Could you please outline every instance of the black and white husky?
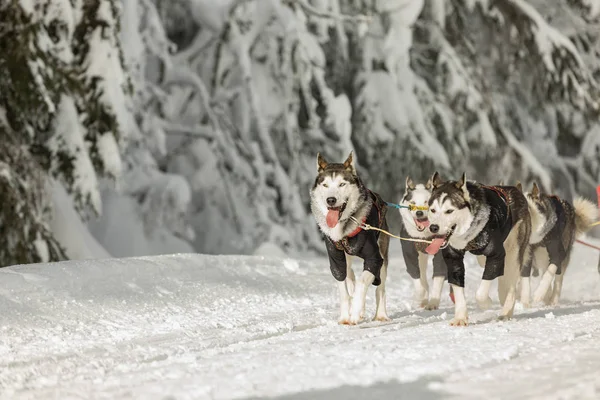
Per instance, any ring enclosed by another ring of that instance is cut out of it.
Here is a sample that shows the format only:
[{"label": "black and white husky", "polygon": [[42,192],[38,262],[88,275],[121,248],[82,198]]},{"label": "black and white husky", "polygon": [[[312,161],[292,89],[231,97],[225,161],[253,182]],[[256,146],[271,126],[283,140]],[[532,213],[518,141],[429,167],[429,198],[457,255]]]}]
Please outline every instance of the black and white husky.
[{"label": "black and white husky", "polygon": [[[542,275],[542,279],[534,294],[534,303],[545,302],[546,304],[557,305],[560,298],[564,275],[568,266],[574,241],[576,237],[585,233],[591,228],[591,224],[598,218],[598,210],[595,204],[580,197],[575,198],[573,204],[556,196],[542,193],[535,182],[531,192],[525,193],[527,199],[532,222],[532,231],[529,242],[532,247],[532,260],[523,269],[521,275],[521,303],[527,307],[530,303],[530,279],[532,268],[532,262]],[[553,282],[553,290],[549,289]]]},{"label": "black and white husky", "polygon": [[[438,308],[444,283],[447,275],[447,269],[441,253],[435,254],[433,258],[433,286],[430,293],[427,277],[428,254],[426,252],[426,245],[421,243],[401,240],[403,256],[408,273],[413,280],[415,291],[415,297],[421,306],[429,310],[434,310]],[[419,239],[429,239],[432,235],[429,230],[428,211],[416,209],[412,210],[405,207],[416,206],[427,206],[433,186],[431,180],[424,184],[415,184],[411,178],[407,176],[405,192],[400,202],[401,208],[399,209],[402,219],[401,236]]]},{"label": "black and white husky", "polygon": [[507,319],[512,317],[516,300],[516,287],[519,280],[521,269],[528,259],[529,246],[528,242],[531,229],[531,222],[526,197],[514,186],[487,186],[468,181],[464,174],[459,181],[443,181],[437,172],[432,177],[433,188],[429,203],[429,231],[436,236],[428,249],[432,254],[442,249],[443,257],[448,269],[448,280],[453,290],[455,299],[455,315],[450,325],[463,326],[468,324],[467,308],[464,290],[465,273],[464,256],[467,251],[479,256],[486,256],[482,280],[476,294],[476,299],[480,308],[487,309],[491,303],[489,293],[491,284],[494,279],[499,278],[498,292],[500,301],[503,306],[499,319]]},{"label": "black and white husky", "polygon": [[[385,217],[386,209],[385,204],[379,195],[367,189],[357,174],[353,161],[353,155],[352,152],[344,163],[328,163],[319,153],[317,157],[317,176],[310,193],[312,212],[321,230],[324,234],[332,275],[338,282],[340,297],[340,311],[339,324],[356,324],[364,317],[365,300],[368,287],[372,284],[376,287],[376,309],[375,320],[384,321],[389,320],[386,309],[385,288],[388,260],[389,237],[374,230],[362,230],[356,221],[386,230],[388,229]],[[351,265],[351,256],[356,256],[364,259],[363,272],[356,281]]]}]

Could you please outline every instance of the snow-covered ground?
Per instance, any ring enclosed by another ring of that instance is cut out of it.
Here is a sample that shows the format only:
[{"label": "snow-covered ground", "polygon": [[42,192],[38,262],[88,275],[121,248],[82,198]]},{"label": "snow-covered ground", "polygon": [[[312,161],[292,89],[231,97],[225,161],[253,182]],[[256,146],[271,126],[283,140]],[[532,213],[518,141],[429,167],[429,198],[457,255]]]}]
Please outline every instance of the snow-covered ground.
[{"label": "snow-covered ground", "polygon": [[[600,278],[597,270],[598,252],[577,244],[566,278],[563,304],[555,309],[519,309],[511,322],[496,322],[498,307],[482,313],[470,302],[470,327],[458,328],[447,325],[452,313],[446,286],[440,311],[416,310],[411,300],[412,286],[395,243],[389,276],[388,309],[393,320],[389,323],[366,322],[354,327],[337,325],[338,296],[325,259],[298,260],[260,256],[210,256],[185,254],[123,259],[91,260],[17,266],[0,269],[0,399],[250,399],[272,397],[279,399],[324,399],[545,398],[596,398],[600,397]],[[467,293],[472,301],[481,269],[470,259]],[[374,314],[374,289],[369,290],[367,314]]]}]

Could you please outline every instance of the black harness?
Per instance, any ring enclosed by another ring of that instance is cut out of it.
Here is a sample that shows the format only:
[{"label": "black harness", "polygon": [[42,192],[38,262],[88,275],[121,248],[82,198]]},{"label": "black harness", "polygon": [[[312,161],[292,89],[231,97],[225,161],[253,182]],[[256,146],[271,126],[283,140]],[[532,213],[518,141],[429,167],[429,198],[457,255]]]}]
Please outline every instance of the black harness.
[{"label": "black harness", "polygon": [[[329,258],[331,272],[336,280],[341,281],[346,279],[347,273],[346,254],[361,257],[364,261],[364,270],[371,272],[375,277],[373,285],[378,286],[381,282],[380,275],[380,271],[383,264],[383,259],[380,253],[378,241],[380,234],[377,230],[363,230],[360,226],[357,229],[346,236],[339,241],[334,241],[326,235],[326,246]],[[385,221],[386,212],[385,203],[379,195],[369,190],[368,193],[372,200],[372,207],[366,217],[362,222],[381,229],[386,229],[387,225]]]}]

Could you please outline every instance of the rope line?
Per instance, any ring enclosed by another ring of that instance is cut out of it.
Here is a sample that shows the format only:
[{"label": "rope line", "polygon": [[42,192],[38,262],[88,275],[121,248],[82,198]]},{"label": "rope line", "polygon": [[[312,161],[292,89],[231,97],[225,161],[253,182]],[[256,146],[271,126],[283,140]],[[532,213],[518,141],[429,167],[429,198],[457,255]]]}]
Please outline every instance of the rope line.
[{"label": "rope line", "polygon": [[406,238],[395,235],[385,230],[375,227],[372,226],[368,224],[363,224],[359,222],[356,218],[352,217],[349,218],[354,221],[356,223],[364,230],[375,230],[383,233],[391,237],[393,237],[402,240],[414,242],[418,242],[431,244],[433,242],[429,240],[410,238]]},{"label": "rope line", "polygon": [[411,211],[419,210],[423,211],[427,211],[428,210],[428,206],[419,206],[411,204],[409,205],[403,205],[395,203],[387,202],[386,201],[386,205],[389,207],[398,208],[396,209],[404,208],[408,209]]}]

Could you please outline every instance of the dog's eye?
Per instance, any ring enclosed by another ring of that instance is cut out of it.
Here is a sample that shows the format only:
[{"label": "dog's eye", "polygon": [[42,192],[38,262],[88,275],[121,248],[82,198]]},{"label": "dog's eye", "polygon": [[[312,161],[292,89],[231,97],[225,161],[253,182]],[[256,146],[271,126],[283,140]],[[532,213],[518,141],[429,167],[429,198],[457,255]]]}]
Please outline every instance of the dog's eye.
[{"label": "dog's eye", "polygon": [[436,210],[434,209],[430,209],[429,212],[432,212],[430,213],[435,214],[436,212]]},{"label": "dog's eye", "polygon": [[324,185],[322,186],[326,188],[329,186],[325,183],[321,184]]},{"label": "dog's eye", "polygon": [[339,187],[343,187],[347,184],[343,182],[339,184]]},{"label": "dog's eye", "polygon": [[454,209],[450,209],[445,211],[446,214],[450,214],[454,212]]}]

